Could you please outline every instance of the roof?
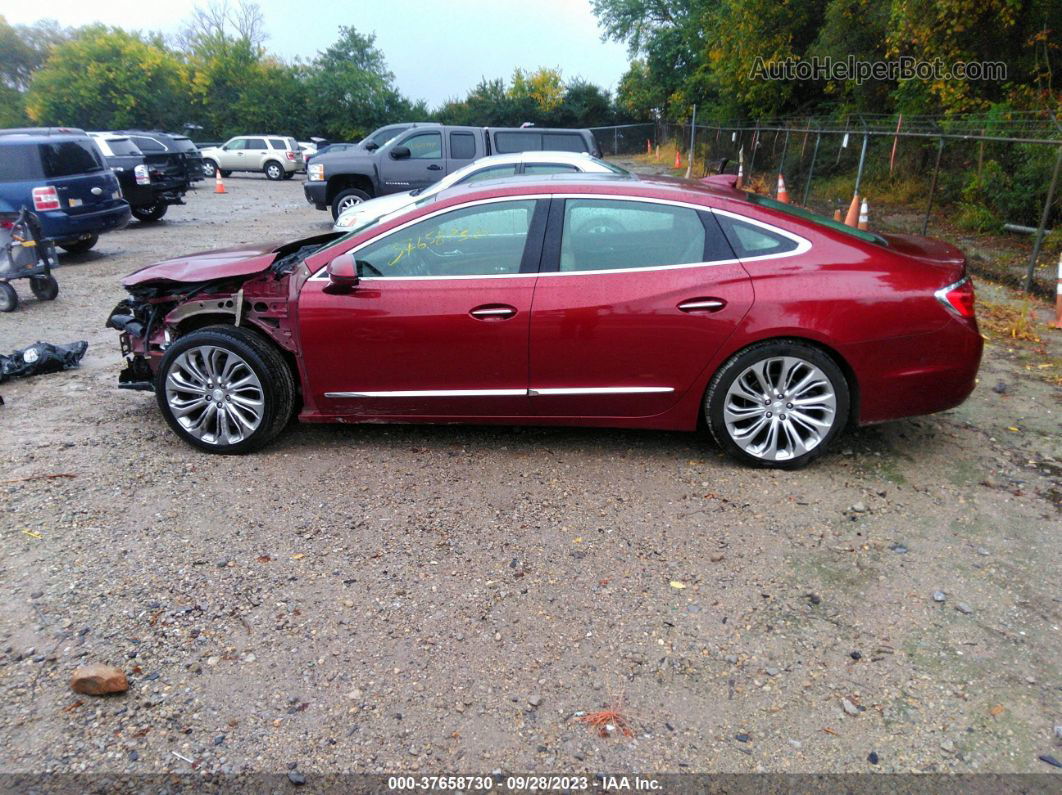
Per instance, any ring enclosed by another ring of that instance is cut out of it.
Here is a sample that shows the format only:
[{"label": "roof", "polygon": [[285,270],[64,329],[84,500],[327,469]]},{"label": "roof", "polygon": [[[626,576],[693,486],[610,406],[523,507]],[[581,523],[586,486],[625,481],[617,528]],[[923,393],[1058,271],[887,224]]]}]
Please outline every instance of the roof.
[{"label": "roof", "polygon": [[79,128],[55,127],[41,127],[37,128],[18,128],[0,129],[0,137],[49,137],[53,136],[74,137],[81,137],[86,136],[85,131]]}]

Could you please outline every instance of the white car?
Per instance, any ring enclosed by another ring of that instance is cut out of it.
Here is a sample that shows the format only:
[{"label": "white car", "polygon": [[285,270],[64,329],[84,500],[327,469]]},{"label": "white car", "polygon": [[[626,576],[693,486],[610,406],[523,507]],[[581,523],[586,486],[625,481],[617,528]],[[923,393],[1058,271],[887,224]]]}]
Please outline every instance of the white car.
[{"label": "white car", "polygon": [[414,203],[455,185],[479,181],[525,175],[529,176],[571,172],[629,174],[626,170],[582,152],[558,151],[528,151],[526,152],[487,156],[457,170],[425,188],[382,196],[359,203],[341,214],[333,227],[335,231],[347,232],[406,208]]}]

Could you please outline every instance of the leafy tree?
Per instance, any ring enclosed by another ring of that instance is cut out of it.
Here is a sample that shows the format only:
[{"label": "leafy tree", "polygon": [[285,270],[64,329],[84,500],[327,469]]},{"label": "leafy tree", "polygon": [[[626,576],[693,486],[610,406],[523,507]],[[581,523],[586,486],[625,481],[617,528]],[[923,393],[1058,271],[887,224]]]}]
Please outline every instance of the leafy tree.
[{"label": "leafy tree", "polygon": [[135,126],[175,128],[182,124],[187,98],[185,67],[157,36],[147,38],[118,29],[95,25],[81,29],[72,39],[55,46],[44,65],[33,74],[26,100],[27,113],[34,122],[47,125],[68,125],[96,129],[111,129]]}]

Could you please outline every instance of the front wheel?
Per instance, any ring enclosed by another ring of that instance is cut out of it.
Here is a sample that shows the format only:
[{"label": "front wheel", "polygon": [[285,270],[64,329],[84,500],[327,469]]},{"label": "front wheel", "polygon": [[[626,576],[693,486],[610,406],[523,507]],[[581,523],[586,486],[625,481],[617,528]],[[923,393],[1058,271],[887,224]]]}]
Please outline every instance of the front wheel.
[{"label": "front wheel", "polygon": [[160,201],[150,205],[130,208],[133,216],[143,223],[152,223],[161,219],[166,213],[168,209],[168,205]]},{"label": "front wheel", "polygon": [[56,279],[50,274],[40,276],[30,277],[30,288],[35,297],[43,301],[49,301],[54,300],[57,296],[59,291],[59,287]]},{"label": "front wheel", "polygon": [[711,433],[719,445],[734,458],[754,466],[794,469],[804,466],[823,453],[846,424],[849,415],[850,391],[845,375],[831,357],[819,349],[798,341],[778,340],[753,345],[730,359],[713,378],[705,399],[705,414]]},{"label": "front wheel", "polygon": [[333,220],[337,220],[344,212],[371,198],[369,194],[359,189],[351,188],[343,191],[336,195],[332,203],[331,212],[332,210]]},{"label": "front wheel", "polygon": [[280,163],[273,161],[269,161],[264,166],[263,170],[267,178],[274,181],[283,179],[284,175],[284,170]]},{"label": "front wheel", "polygon": [[18,306],[19,301],[17,292],[8,282],[0,282],[0,312],[13,312]]},{"label": "front wheel", "polygon": [[275,348],[252,332],[229,326],[213,326],[182,336],[166,350],[155,378],[156,397],[165,419],[178,436],[191,445],[212,453],[241,454],[260,448],[273,439],[284,428],[292,413],[295,391],[291,370]]},{"label": "front wheel", "polygon": [[214,177],[218,168],[216,161],[208,158],[203,160],[202,168],[203,172],[206,177]]},{"label": "front wheel", "polygon": [[88,237],[83,239],[68,243],[59,243],[60,247],[71,254],[81,254],[87,252],[95,246],[99,238],[98,234],[93,234]]}]

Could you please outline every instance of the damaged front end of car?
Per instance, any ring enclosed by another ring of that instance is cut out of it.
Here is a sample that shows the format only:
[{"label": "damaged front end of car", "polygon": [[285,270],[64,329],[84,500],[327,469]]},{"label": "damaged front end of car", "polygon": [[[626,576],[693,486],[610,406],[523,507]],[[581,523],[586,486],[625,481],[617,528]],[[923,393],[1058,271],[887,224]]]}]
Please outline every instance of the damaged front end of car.
[{"label": "damaged front end of car", "polygon": [[291,311],[301,285],[309,275],[302,263],[305,258],[343,235],[333,233],[274,247],[248,251],[214,252],[155,264],[128,276],[123,283],[130,295],[118,303],[107,317],[106,326],[119,331],[119,345],[127,366],[119,373],[118,386],[123,389],[152,391],[156,389],[155,374],[168,347],[182,336],[198,329],[221,325],[251,327],[290,355],[294,355],[293,317]]}]

